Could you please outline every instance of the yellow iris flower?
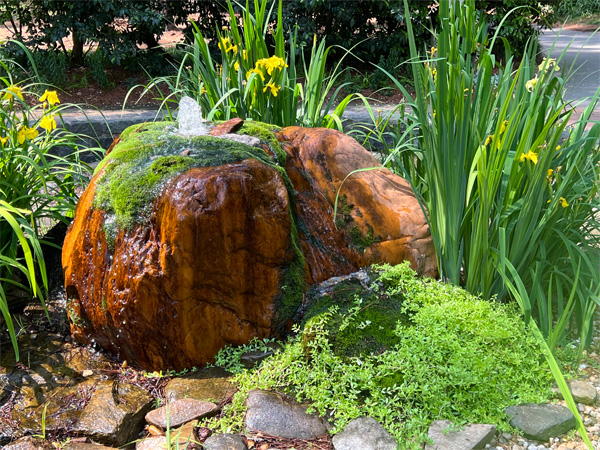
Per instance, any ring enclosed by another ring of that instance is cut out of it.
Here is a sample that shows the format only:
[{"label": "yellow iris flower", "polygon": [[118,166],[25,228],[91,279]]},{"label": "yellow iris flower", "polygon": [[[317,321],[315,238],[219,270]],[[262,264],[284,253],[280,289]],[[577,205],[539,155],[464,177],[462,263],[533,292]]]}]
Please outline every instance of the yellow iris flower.
[{"label": "yellow iris flower", "polygon": [[267,89],[270,89],[271,94],[275,97],[278,95],[278,92],[281,88],[281,86],[277,86],[271,81],[269,81],[265,87],[264,86],[263,92],[266,92]]},{"label": "yellow iris flower", "polygon": [[525,160],[530,160],[533,164],[537,164],[538,160],[538,154],[532,151],[528,151],[527,153],[522,153],[520,157],[519,161],[522,162]]},{"label": "yellow iris flower", "polygon": [[541,71],[545,68],[543,67],[546,66],[546,71],[550,70],[553,66],[554,67],[554,71],[559,71],[560,69],[555,58],[544,58],[542,62],[538,67],[539,71]]},{"label": "yellow iris flower", "polygon": [[263,82],[265,81],[265,77],[261,70],[256,68],[254,69],[252,69],[246,73],[246,78],[249,79],[252,73],[255,73],[259,75]]},{"label": "yellow iris flower", "polygon": [[5,137],[0,137],[0,144],[3,146],[5,146],[7,143],[9,139],[9,137],[7,136]]},{"label": "yellow iris flower", "polygon": [[569,206],[569,205],[565,198],[561,197],[560,196],[559,200],[561,204],[562,207],[565,208]]},{"label": "yellow iris flower", "polygon": [[52,106],[60,102],[56,91],[51,91],[45,90],[44,94],[39,98],[39,102],[43,102],[47,101],[48,102],[50,106]]},{"label": "yellow iris flower", "polygon": [[24,127],[20,129],[18,133],[17,138],[19,144],[23,144],[27,138],[29,140],[33,139],[39,135],[39,132],[34,128],[32,128]]},{"label": "yellow iris flower", "polygon": [[3,98],[5,100],[11,100],[15,97],[19,97],[22,101],[23,99],[22,91],[20,87],[15,85],[10,85],[6,90],[6,92]]},{"label": "yellow iris flower", "polygon": [[265,58],[261,59],[256,62],[256,68],[264,67],[269,75],[272,75],[274,69],[281,69],[288,66],[282,58],[275,56],[269,58]]},{"label": "yellow iris flower", "polygon": [[44,115],[46,116],[43,116],[40,122],[40,127],[44,129],[48,132],[50,132],[55,129],[56,129],[57,125],[55,119],[53,115],[47,116],[49,115]]},{"label": "yellow iris flower", "polygon": [[539,80],[537,76],[536,77],[526,82],[526,88],[528,92],[532,92],[537,84]]}]

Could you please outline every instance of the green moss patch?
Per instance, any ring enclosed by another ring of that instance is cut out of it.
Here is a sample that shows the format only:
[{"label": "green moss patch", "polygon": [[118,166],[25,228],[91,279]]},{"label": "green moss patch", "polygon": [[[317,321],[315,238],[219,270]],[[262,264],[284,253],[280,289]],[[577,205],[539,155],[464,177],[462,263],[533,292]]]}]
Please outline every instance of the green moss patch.
[{"label": "green moss patch", "polygon": [[385,266],[373,268],[368,290],[353,281],[343,283],[327,298],[316,297],[298,334],[286,343],[282,352],[264,361],[258,369],[239,373],[236,380],[240,389],[220,420],[211,419],[210,427],[243,431],[244,401],[250,389],[275,389],[312,404],[312,409],[323,416],[330,413],[337,433],[355,417],[371,416],[380,422],[407,449],[420,449],[425,441],[428,427],[434,420],[447,419],[461,425],[467,423],[495,423],[501,431],[510,429],[503,411],[508,405],[547,401],[551,396],[552,377],[547,367],[537,340],[513,307],[480,299],[461,289],[432,280],[418,279],[406,263],[395,267]]},{"label": "green moss patch", "polygon": [[[261,149],[236,142],[210,136],[185,137],[177,135],[174,122],[157,122],[137,125],[128,128],[122,133],[120,141],[109,155],[99,164],[97,171],[104,167],[104,172],[98,183],[94,206],[114,214],[116,228],[130,229],[133,225],[148,222],[151,211],[152,203],[167,182],[190,168],[214,166],[241,161],[248,158],[256,159],[274,168],[280,169],[274,161]],[[255,129],[261,129],[257,124]]]}]

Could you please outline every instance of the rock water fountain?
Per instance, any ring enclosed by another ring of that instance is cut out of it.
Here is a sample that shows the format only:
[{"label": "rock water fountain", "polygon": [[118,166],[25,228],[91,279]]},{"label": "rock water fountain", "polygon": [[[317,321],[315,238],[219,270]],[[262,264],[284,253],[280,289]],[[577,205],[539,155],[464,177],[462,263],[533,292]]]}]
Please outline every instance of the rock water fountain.
[{"label": "rock water fountain", "polygon": [[179,102],[178,121],[178,129],[177,133],[183,136],[199,136],[208,134],[209,130],[202,116],[202,111],[200,105],[195,100],[188,96],[184,96]]},{"label": "rock water fountain", "polygon": [[[229,344],[240,345],[256,337],[284,334],[296,317],[308,285],[351,272],[373,263],[410,261],[413,268],[425,275],[436,275],[434,250],[424,215],[407,182],[385,169],[359,172],[342,182],[355,169],[378,166],[377,159],[352,139],[334,130],[291,127],[280,130],[273,126],[237,119],[210,127],[202,121],[199,107],[192,99],[182,99],[178,133],[169,132],[173,124],[164,122],[140,124],[124,131],[111,153],[100,163],[92,181],[81,198],[62,251],[68,312],[74,337],[80,342],[94,341],[134,365],[148,369],[180,369],[209,363],[219,349]],[[339,188],[338,216],[334,217],[334,204]]]}]

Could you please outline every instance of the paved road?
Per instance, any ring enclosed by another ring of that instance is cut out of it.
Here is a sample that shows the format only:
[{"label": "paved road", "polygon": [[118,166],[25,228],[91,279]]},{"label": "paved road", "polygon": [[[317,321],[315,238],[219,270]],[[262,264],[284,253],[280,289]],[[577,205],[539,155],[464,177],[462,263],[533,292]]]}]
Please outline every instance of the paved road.
[{"label": "paved road", "polygon": [[[600,86],[600,33],[574,31],[568,30],[555,29],[551,30],[544,30],[540,37],[540,45],[546,54],[550,53],[551,57],[558,59],[563,51],[566,51],[560,64],[561,68],[573,66],[574,71],[571,77],[567,80],[565,98],[572,100],[577,100],[592,96]],[[589,103],[589,99],[581,105],[586,107]]]}]

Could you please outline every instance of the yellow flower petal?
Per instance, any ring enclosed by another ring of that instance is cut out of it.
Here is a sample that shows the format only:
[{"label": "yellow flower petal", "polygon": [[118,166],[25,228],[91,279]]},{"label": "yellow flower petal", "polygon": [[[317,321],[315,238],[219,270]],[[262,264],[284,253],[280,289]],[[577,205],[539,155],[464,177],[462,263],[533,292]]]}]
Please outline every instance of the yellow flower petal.
[{"label": "yellow flower petal", "polygon": [[526,88],[528,92],[532,92],[535,88],[539,80],[537,76],[536,77],[526,82]]},{"label": "yellow flower petal", "polygon": [[55,129],[57,127],[55,119],[53,115],[47,116],[49,115],[44,115],[46,116],[43,116],[40,122],[40,127],[44,129],[48,132],[50,132]]},{"label": "yellow flower petal", "polygon": [[559,200],[561,204],[562,207],[565,208],[569,206],[569,205],[565,198],[561,197],[560,196]]},{"label": "yellow flower petal", "polygon": [[527,153],[522,153],[519,159],[520,162],[523,162],[524,160],[528,160],[532,162],[533,164],[537,164],[538,160],[538,154],[532,151],[528,151]]},{"label": "yellow flower petal", "polygon": [[40,103],[41,102],[45,102],[46,101],[52,106],[55,104],[60,103],[58,96],[56,91],[51,91],[45,90],[44,94],[39,98]]},{"label": "yellow flower petal", "polygon": [[9,137],[7,136],[5,137],[0,137],[0,144],[3,146],[5,146],[9,139]]},{"label": "yellow flower petal", "polygon": [[22,100],[23,100],[23,98],[22,91],[20,87],[15,85],[10,85],[6,90],[6,92],[3,98],[5,100],[11,100],[15,97],[17,97]]}]

